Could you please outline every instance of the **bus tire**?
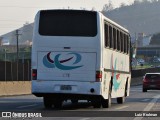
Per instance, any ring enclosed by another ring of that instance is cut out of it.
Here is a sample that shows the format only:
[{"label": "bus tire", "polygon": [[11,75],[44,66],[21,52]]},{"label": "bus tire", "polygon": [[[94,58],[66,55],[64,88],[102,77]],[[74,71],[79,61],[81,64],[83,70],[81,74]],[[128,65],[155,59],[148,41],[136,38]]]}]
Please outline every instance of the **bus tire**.
[{"label": "bus tire", "polygon": [[117,103],[119,104],[123,104],[125,102],[125,98],[127,95],[127,88],[128,84],[127,86],[128,81],[125,86],[124,95],[125,96],[119,97],[117,99]]},{"label": "bus tire", "polygon": [[98,103],[94,102],[93,105],[94,108],[101,108],[101,102],[96,102]]},{"label": "bus tire", "polygon": [[125,101],[125,96],[121,97],[118,97],[117,100],[118,105],[119,104],[123,104]]},{"label": "bus tire", "polygon": [[72,104],[77,104],[78,102],[78,100],[76,99],[71,99]]},{"label": "bus tire", "polygon": [[59,100],[60,101],[54,101],[53,105],[55,106],[53,107],[59,109],[63,107],[62,106],[63,101]]},{"label": "bus tire", "polygon": [[103,108],[107,108],[111,107],[111,97],[112,87],[110,82],[108,93],[108,99],[106,99],[102,98],[102,106]]},{"label": "bus tire", "polygon": [[52,107],[53,103],[52,105],[52,100],[47,97],[43,97],[44,107],[47,109],[53,108]]},{"label": "bus tire", "polygon": [[101,98],[97,99],[96,99],[92,101],[91,101],[94,108],[101,108]]},{"label": "bus tire", "polygon": [[108,99],[106,99],[102,98],[102,106],[103,108],[107,108],[111,107],[111,93],[108,97]]}]

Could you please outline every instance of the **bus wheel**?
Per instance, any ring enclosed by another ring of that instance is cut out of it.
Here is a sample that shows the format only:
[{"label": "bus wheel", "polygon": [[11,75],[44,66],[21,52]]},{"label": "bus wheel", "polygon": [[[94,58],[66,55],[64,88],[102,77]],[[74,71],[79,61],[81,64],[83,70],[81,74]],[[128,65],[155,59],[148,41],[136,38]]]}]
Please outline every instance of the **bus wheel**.
[{"label": "bus wheel", "polygon": [[125,101],[125,97],[127,93],[126,94],[127,90],[126,89],[128,88],[125,88],[124,96],[120,97],[117,98],[117,103],[119,104],[123,104]]},{"label": "bus wheel", "polygon": [[102,107],[105,108],[109,108],[111,105],[111,85],[110,83],[108,94],[108,99],[106,99],[102,98]]},{"label": "bus wheel", "polygon": [[62,105],[63,101],[61,100],[57,101],[59,100],[57,100],[53,102],[54,108],[62,108]]},{"label": "bus wheel", "polygon": [[123,104],[125,101],[125,96],[121,97],[118,97],[117,100],[118,105],[119,104]]},{"label": "bus wheel", "polygon": [[101,108],[101,102],[94,102],[93,105],[94,108]]},{"label": "bus wheel", "polygon": [[43,97],[43,100],[45,108],[49,109],[52,108],[52,100],[47,97]]},{"label": "bus wheel", "polygon": [[101,108],[101,99],[100,98],[92,101],[91,101],[94,108]]},{"label": "bus wheel", "polygon": [[78,100],[76,99],[71,99],[72,104],[77,104],[78,102]]}]

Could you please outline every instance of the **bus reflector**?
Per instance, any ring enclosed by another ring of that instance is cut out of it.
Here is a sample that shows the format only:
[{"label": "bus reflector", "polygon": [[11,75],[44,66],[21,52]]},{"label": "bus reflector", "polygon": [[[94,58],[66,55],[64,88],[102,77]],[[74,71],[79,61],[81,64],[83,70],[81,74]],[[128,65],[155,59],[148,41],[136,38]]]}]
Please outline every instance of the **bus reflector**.
[{"label": "bus reflector", "polygon": [[96,82],[101,82],[102,80],[102,71],[96,71]]},{"label": "bus reflector", "polygon": [[37,80],[37,69],[32,69],[32,80]]}]

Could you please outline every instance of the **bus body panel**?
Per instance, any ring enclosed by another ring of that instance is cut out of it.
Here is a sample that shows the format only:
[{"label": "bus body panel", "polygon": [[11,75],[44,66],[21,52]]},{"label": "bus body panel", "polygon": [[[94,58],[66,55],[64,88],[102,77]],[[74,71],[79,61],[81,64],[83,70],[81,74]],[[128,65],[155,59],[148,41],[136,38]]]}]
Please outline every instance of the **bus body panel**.
[{"label": "bus body panel", "polygon": [[[86,82],[87,81],[91,81],[95,82],[96,60],[96,53],[86,52],[65,52],[59,51],[61,52],[56,51],[48,52],[50,51],[46,52],[42,51],[44,52],[38,52],[38,66],[37,70],[38,74],[37,76],[37,80],[45,80],[64,81],[82,81]],[[91,62],[88,62],[89,61]]]}]

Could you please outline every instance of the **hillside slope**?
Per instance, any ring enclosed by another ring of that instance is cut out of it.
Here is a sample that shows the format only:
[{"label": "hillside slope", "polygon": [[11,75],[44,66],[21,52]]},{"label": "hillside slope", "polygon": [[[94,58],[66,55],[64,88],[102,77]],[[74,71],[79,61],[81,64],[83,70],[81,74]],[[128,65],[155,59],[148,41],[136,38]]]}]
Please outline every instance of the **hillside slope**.
[{"label": "hillside slope", "polygon": [[120,8],[115,9],[111,11],[105,12],[104,15],[116,22],[123,26],[129,30],[132,36],[134,36],[135,33],[139,33],[144,32],[146,34],[152,34],[160,32],[160,1],[156,2],[152,2],[154,3],[146,2],[138,4],[134,4],[129,6],[125,6]]}]

